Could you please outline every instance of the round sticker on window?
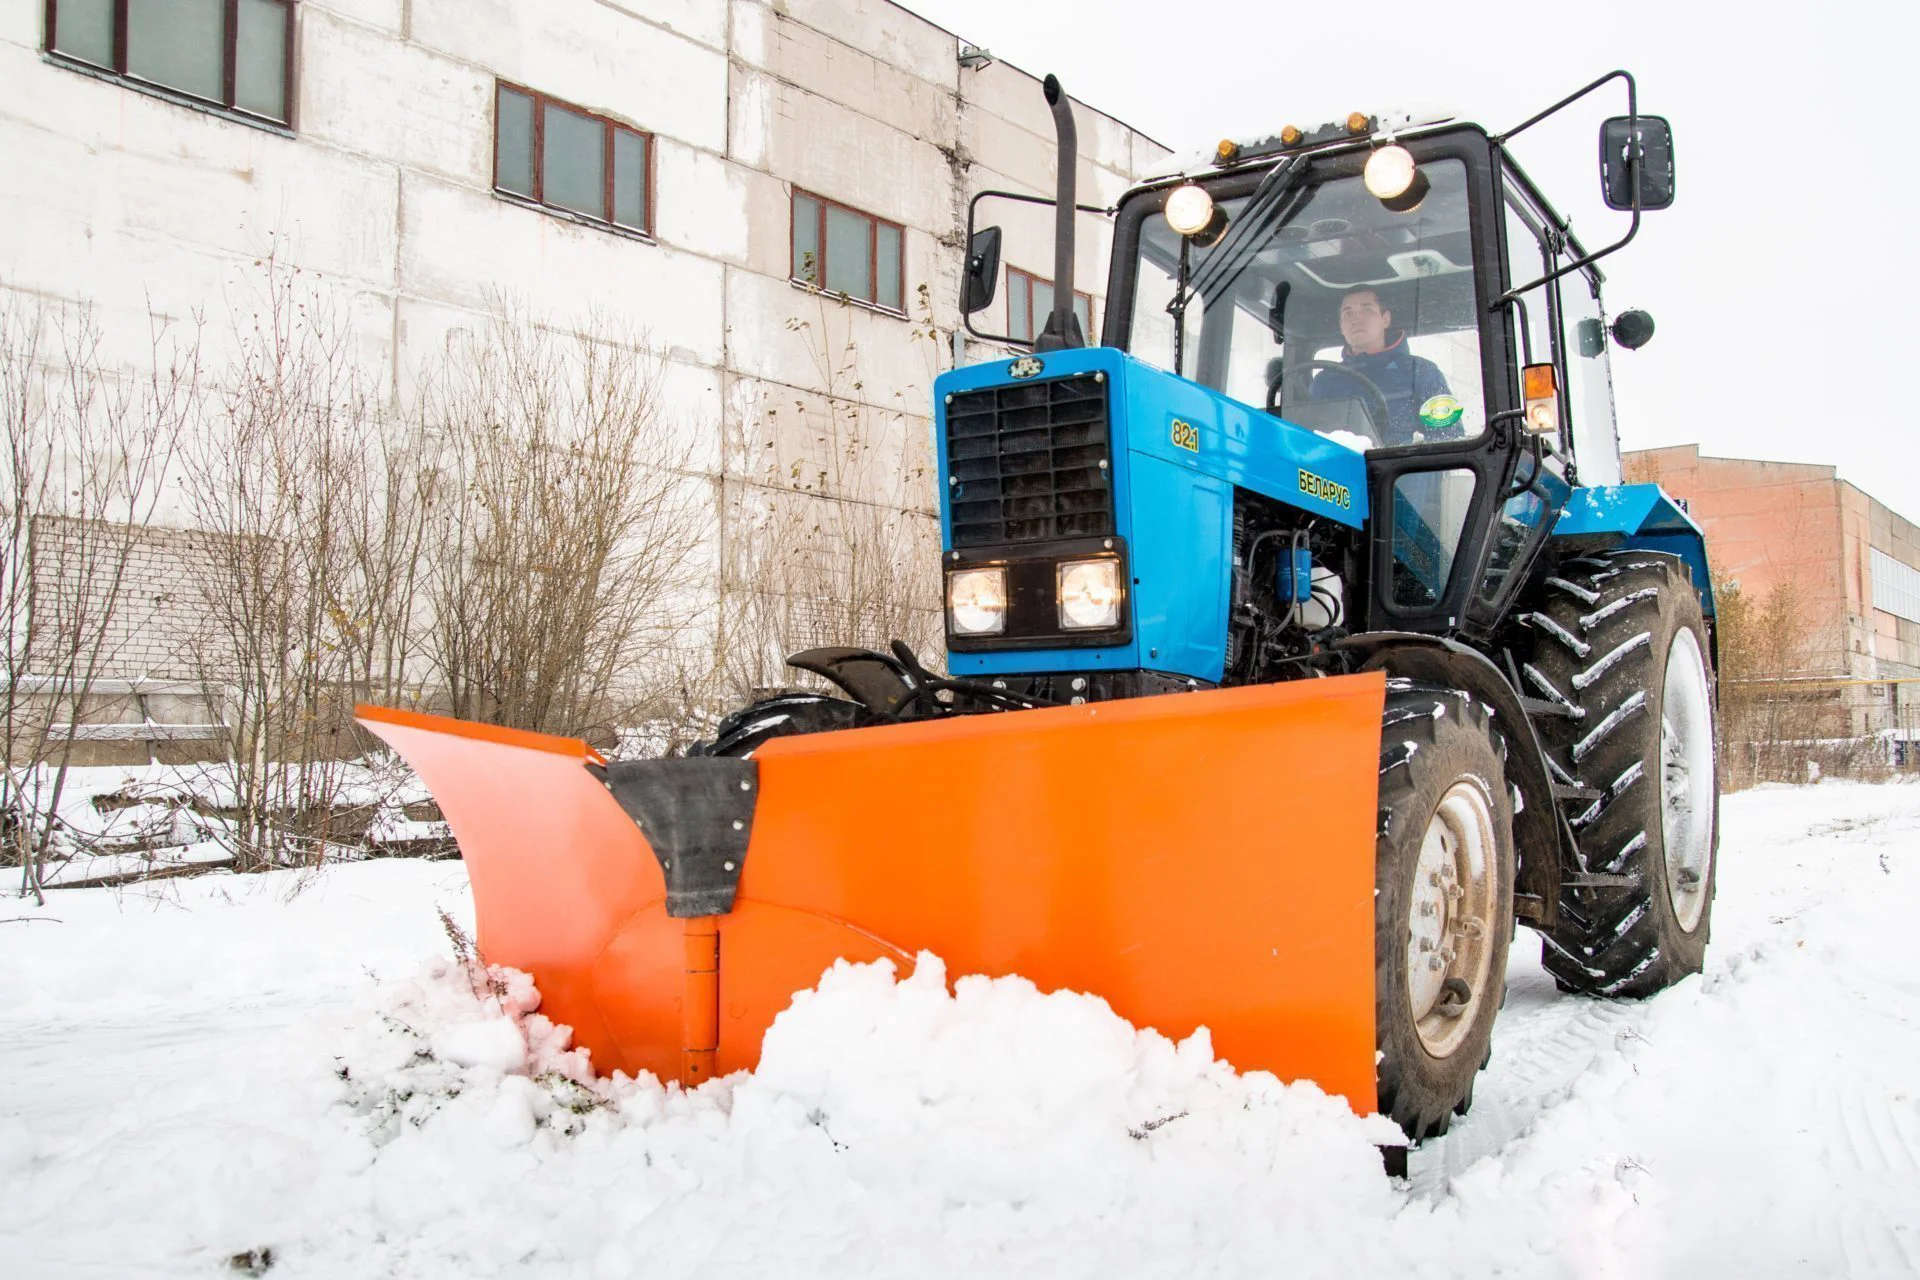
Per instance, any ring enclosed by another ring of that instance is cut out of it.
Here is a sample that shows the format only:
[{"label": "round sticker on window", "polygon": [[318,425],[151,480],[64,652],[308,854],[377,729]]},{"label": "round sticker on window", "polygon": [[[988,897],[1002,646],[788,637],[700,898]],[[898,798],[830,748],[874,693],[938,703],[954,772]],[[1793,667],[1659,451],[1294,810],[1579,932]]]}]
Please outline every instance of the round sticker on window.
[{"label": "round sticker on window", "polygon": [[1428,432],[1445,430],[1459,426],[1463,416],[1463,407],[1458,400],[1449,395],[1442,394],[1431,397],[1420,406],[1419,416],[1422,425]]}]

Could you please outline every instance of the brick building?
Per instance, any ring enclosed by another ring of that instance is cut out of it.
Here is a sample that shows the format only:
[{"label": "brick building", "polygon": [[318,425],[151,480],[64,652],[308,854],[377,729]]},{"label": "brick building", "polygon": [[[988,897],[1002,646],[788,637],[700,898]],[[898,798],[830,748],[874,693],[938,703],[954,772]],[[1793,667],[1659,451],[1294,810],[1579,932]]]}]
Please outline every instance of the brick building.
[{"label": "brick building", "polygon": [[1704,530],[1716,582],[1736,585],[1749,600],[1760,601],[1782,583],[1792,583],[1805,631],[1782,671],[1766,673],[1772,685],[1804,706],[1822,707],[1818,732],[1836,737],[1881,737],[1897,743],[1920,740],[1920,528],[1853,484],[1838,478],[1834,466],[1703,456],[1696,444],[1628,452],[1622,461],[1629,481],[1656,481],[1683,501]]}]

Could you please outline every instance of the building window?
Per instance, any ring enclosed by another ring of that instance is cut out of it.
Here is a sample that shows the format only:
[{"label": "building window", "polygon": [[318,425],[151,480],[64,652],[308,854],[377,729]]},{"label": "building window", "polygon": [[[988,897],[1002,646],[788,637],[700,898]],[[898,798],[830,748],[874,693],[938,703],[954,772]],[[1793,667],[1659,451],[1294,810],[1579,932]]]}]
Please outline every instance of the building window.
[{"label": "building window", "polygon": [[496,191],[599,222],[648,234],[652,233],[652,135],[536,92],[499,82],[497,86],[494,187]]},{"label": "building window", "polygon": [[851,208],[796,189],[792,196],[791,278],[796,282],[864,301],[897,313],[904,313],[903,227]]},{"label": "building window", "polygon": [[[1044,328],[1047,318],[1054,306],[1053,282],[1009,266],[1007,272],[1009,323],[1008,336],[1017,341],[1031,343]],[[1076,290],[1074,300],[1074,312],[1079,321],[1083,336],[1092,341],[1091,296]]]},{"label": "building window", "polygon": [[1920,621],[1920,571],[1877,548],[1870,548],[1870,570],[1873,607],[1908,621]]},{"label": "building window", "polygon": [[46,51],[55,58],[109,74],[134,88],[166,90],[243,117],[290,125],[294,3],[290,0],[46,0]]}]

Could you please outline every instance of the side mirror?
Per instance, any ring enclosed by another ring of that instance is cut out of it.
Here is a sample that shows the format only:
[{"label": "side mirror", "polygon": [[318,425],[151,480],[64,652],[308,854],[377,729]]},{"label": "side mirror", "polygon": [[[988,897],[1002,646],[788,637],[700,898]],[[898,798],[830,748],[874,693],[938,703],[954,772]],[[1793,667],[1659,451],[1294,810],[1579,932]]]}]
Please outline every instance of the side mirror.
[{"label": "side mirror", "polygon": [[998,226],[990,226],[974,232],[969,243],[963,278],[963,312],[969,315],[979,312],[991,304],[996,294],[1000,268],[1002,231]]},{"label": "side mirror", "polygon": [[1654,334],[1655,328],[1653,318],[1643,310],[1626,310],[1616,317],[1611,327],[1611,331],[1616,342],[1626,350],[1636,350],[1646,344]]},{"label": "side mirror", "polygon": [[1662,117],[1642,115],[1634,117],[1614,117],[1606,120],[1599,131],[1603,194],[1606,204],[1615,211],[1632,209],[1636,177],[1641,211],[1664,209],[1672,204],[1675,191],[1675,171],[1671,124]]}]

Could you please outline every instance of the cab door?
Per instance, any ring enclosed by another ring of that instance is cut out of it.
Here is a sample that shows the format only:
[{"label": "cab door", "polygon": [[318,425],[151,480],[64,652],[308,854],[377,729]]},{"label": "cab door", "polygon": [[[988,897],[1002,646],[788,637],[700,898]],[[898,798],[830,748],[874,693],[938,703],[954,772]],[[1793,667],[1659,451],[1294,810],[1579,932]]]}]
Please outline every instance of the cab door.
[{"label": "cab door", "polygon": [[1523,474],[1530,489],[1539,470],[1531,443],[1520,429],[1520,398],[1514,309],[1502,300],[1509,274],[1502,223],[1505,203],[1497,171],[1497,148],[1488,143],[1469,164],[1469,207],[1475,251],[1474,278],[1483,422],[1466,424],[1472,434],[1456,441],[1426,441],[1371,450],[1366,457],[1372,522],[1369,543],[1367,629],[1444,634],[1490,632],[1492,619],[1477,605],[1499,515],[1515,501],[1514,477]]}]

